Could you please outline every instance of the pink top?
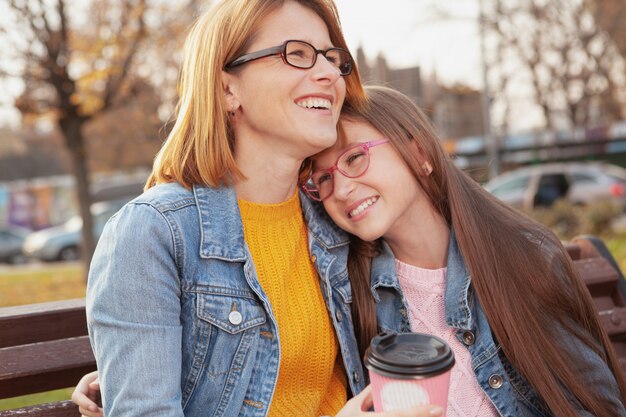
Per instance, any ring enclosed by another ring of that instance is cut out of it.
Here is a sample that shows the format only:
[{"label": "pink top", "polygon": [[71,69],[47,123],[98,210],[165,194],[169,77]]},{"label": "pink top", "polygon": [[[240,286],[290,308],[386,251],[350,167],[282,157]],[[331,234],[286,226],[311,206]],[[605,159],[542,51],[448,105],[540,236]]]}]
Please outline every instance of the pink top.
[{"label": "pink top", "polygon": [[477,382],[471,363],[471,357],[469,351],[456,337],[456,331],[447,325],[445,318],[445,309],[444,296],[446,284],[446,268],[431,270],[417,267],[396,260],[396,266],[400,285],[408,303],[411,329],[415,332],[432,334],[441,338],[449,344],[454,353],[456,362],[452,369],[446,417],[498,417],[498,413]]}]

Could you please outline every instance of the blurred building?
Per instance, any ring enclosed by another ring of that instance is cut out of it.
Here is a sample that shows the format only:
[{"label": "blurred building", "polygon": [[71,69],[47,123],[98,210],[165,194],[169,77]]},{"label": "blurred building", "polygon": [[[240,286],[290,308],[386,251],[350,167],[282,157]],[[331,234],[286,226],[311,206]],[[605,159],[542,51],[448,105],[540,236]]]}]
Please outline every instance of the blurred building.
[{"label": "blurred building", "polygon": [[482,105],[482,94],[481,92],[463,85],[457,85],[452,87],[446,87],[440,86],[437,93],[433,99],[432,105],[433,113],[431,116],[442,138],[458,138],[472,136],[480,136],[484,133]]},{"label": "blurred building", "polygon": [[380,54],[372,61],[368,62],[362,48],[358,47],[356,56],[357,63],[364,85],[384,85],[399,90],[408,96],[426,112],[433,122],[442,138],[458,138],[470,136],[479,136],[483,134],[482,96],[481,92],[467,86],[457,85],[451,87],[440,85],[435,72],[427,79],[422,78],[422,72],[420,66],[400,69],[392,69],[387,65],[384,55]]}]

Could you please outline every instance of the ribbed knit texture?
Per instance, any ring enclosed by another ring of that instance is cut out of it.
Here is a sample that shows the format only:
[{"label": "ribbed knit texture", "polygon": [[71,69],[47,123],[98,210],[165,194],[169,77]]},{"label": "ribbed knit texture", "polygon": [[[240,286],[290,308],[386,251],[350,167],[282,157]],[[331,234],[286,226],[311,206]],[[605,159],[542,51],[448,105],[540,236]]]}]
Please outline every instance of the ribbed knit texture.
[{"label": "ribbed knit texture", "polygon": [[456,365],[452,368],[446,417],[495,417],[499,415],[488,398],[479,385],[471,365],[471,357],[469,351],[456,337],[456,331],[447,325],[445,318],[445,306],[446,268],[432,270],[416,267],[396,260],[396,266],[400,284],[408,303],[412,331],[416,332],[433,334],[443,339],[449,344],[455,355]]},{"label": "ribbed knit texture", "polygon": [[337,340],[322,295],[318,276],[309,256],[306,227],[302,215],[297,192],[289,201],[277,204],[258,204],[239,200],[245,239],[250,249],[260,283],[270,300],[278,325],[281,350],[281,358],[277,385],[270,407],[269,416],[306,416],[335,415],[347,401],[347,383],[340,357]]}]

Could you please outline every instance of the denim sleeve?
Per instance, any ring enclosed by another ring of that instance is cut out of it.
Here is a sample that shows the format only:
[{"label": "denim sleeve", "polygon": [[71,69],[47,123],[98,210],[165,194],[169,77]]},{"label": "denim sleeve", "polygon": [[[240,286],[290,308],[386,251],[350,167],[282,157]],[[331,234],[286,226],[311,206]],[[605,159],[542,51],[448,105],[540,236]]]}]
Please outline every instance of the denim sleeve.
[{"label": "denim sleeve", "polygon": [[[557,339],[562,348],[575,356],[576,360],[571,364],[578,372],[581,378],[580,385],[596,392],[601,396],[606,404],[610,405],[612,409],[611,417],[626,417],[626,410],[622,401],[620,390],[614,375],[608,365],[596,351],[601,349],[599,342],[594,342],[595,346],[592,348],[583,342],[581,338],[565,330],[564,326],[556,325],[554,331]],[[570,400],[576,405],[579,417],[595,417],[592,413],[582,409],[582,406],[573,397],[570,392]]]},{"label": "denim sleeve", "polygon": [[90,269],[87,291],[87,316],[90,337],[99,370],[105,416],[123,417],[128,416],[183,416],[181,401],[181,349],[182,329],[180,317],[180,284],[175,254],[175,247],[170,225],[163,215],[150,205],[130,203],[108,222],[97,246]]}]

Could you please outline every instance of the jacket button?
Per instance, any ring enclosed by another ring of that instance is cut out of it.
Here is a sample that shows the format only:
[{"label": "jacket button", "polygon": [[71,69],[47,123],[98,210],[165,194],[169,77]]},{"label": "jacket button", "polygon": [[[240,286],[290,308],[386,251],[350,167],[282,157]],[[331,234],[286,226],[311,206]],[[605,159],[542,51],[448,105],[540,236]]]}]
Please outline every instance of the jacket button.
[{"label": "jacket button", "polygon": [[311,262],[314,263],[315,263],[317,259],[315,255],[312,255],[311,258]]},{"label": "jacket button", "polygon": [[475,338],[474,333],[470,331],[465,331],[462,336],[463,342],[465,345],[470,346],[474,344],[475,342]]},{"label": "jacket button", "polygon": [[400,311],[401,316],[405,319],[407,319],[408,315],[407,314],[407,310],[405,308],[401,308]]},{"label": "jacket button", "polygon": [[240,312],[238,311],[231,311],[229,314],[228,318],[230,323],[234,325],[239,325],[242,321],[243,318]]},{"label": "jacket button", "polygon": [[360,379],[358,374],[355,370],[353,373],[353,379],[355,383],[359,383]]},{"label": "jacket button", "polygon": [[494,374],[489,377],[488,383],[491,388],[496,389],[500,389],[503,384],[503,379],[501,375]]},{"label": "jacket button", "polygon": [[342,319],[342,315],[340,310],[336,310],[336,314],[335,315],[338,322],[341,322]]}]

